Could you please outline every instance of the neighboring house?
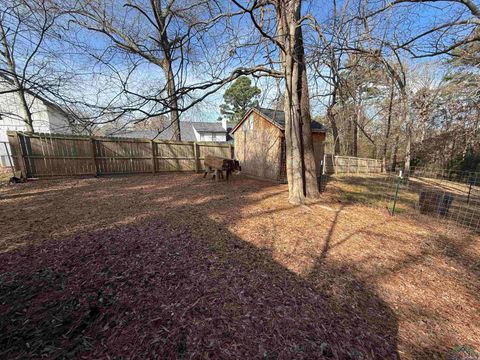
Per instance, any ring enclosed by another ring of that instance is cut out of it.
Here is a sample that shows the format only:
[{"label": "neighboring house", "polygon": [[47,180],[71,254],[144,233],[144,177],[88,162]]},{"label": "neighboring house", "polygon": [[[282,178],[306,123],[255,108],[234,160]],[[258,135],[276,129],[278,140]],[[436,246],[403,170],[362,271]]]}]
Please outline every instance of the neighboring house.
[{"label": "neighboring house", "polygon": [[[252,108],[245,115],[239,123],[233,128],[231,132],[234,138],[235,158],[239,160],[242,167],[242,173],[256,177],[285,182],[286,180],[286,158],[285,135],[285,118],[284,111],[261,108]],[[324,145],[326,134],[326,128],[321,124],[317,122],[312,122],[312,133],[315,159],[317,166],[317,173],[321,169],[320,165],[324,155]]]},{"label": "neighboring house", "polygon": [[[11,80],[4,76],[0,76],[0,166],[9,166],[5,142],[8,142],[7,131],[26,131],[27,129],[22,117],[22,113],[17,93],[13,92],[2,93],[12,88]],[[40,133],[71,133],[71,126],[70,115],[57,105],[42,97],[34,94],[31,92],[27,92],[26,97],[29,104],[31,104],[30,109],[32,113],[34,131]]]},{"label": "neighboring house", "polygon": [[226,142],[228,139],[228,129],[226,120],[222,120],[222,122],[192,122],[192,127],[197,141],[203,141]]},{"label": "neighboring house", "polygon": [[[180,129],[182,141],[202,141],[225,142],[232,140],[228,134],[230,129],[226,121],[224,120],[221,122],[194,122],[180,121]],[[160,132],[156,130],[127,130],[113,134],[112,135],[116,137],[143,138],[150,139],[169,140],[173,140],[173,131],[172,127],[168,127]]]}]

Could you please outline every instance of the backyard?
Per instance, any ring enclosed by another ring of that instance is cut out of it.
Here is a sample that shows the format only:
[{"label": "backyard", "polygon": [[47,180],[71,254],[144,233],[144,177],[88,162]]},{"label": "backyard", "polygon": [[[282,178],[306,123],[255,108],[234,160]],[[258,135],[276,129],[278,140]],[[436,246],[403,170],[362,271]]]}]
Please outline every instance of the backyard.
[{"label": "backyard", "polygon": [[213,182],[199,174],[176,174],[44,180],[0,187],[0,215],[2,226],[0,243],[0,357],[9,359],[30,357],[67,358],[236,358],[433,359],[480,350],[480,235],[425,215],[407,213],[391,217],[386,209],[373,203],[386,200],[384,194],[376,193],[378,187],[353,176],[331,178],[319,202],[306,206],[289,205],[287,186],[236,176],[229,182]]}]

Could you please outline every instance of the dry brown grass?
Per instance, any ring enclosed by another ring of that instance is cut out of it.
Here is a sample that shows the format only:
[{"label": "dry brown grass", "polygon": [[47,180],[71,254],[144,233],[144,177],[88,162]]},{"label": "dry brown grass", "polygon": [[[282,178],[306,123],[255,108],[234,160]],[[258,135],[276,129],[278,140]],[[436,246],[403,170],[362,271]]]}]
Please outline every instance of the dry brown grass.
[{"label": "dry brown grass", "polygon": [[[175,344],[172,348],[154,343],[158,352],[170,358],[180,349],[182,356],[224,358],[239,356],[273,358],[315,358],[324,357],[429,359],[442,358],[456,346],[467,345],[480,350],[480,240],[479,236],[423,216],[389,216],[365,190],[361,184],[352,184],[342,178],[332,180],[318,203],[307,206],[293,206],[287,203],[287,186],[238,177],[228,183],[204,180],[201,175],[170,175],[39,181],[0,188],[2,231],[0,246],[0,275],[9,274],[0,289],[8,296],[17,273],[26,276],[42,268],[56,268],[47,258],[56,259],[59,255],[55,248],[84,250],[78,243],[103,242],[118,238],[124,243],[137,242],[149,251],[141,256],[150,256],[157,241],[163,252],[174,252],[167,258],[153,258],[147,262],[163,262],[156,271],[168,271],[167,267],[175,268],[176,277],[184,269],[189,272],[176,280],[180,284],[193,277],[192,288],[184,289],[162,306],[180,306],[182,317],[188,317],[189,323],[159,323],[155,331],[163,327]],[[227,341],[204,324],[208,321],[235,339]],[[126,349],[146,347],[140,335],[126,344]],[[204,301],[199,292],[208,293],[210,286],[219,288],[217,295]],[[0,304],[0,315],[5,321],[13,316],[8,307]],[[102,323],[96,320],[83,332],[92,335]],[[79,352],[99,354],[100,343]],[[115,338],[109,338],[104,351],[114,352]],[[210,343],[196,337],[195,332],[209,335]],[[145,312],[155,317],[154,308],[141,309]],[[192,246],[183,249],[179,238]],[[223,306],[213,309],[216,303],[219,296]],[[21,354],[13,346],[11,354]]]}]

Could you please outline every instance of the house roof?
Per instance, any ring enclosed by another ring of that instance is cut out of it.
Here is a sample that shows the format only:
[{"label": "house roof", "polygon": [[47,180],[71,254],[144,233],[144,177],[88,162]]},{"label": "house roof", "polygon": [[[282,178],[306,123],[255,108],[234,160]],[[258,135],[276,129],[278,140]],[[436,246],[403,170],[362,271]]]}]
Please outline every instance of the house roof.
[{"label": "house roof", "polygon": [[[256,107],[249,110],[238,124],[231,130],[232,135],[240,126],[250,114],[251,112],[255,112],[279,128],[283,131],[285,130],[285,115],[284,111],[280,110]],[[316,121],[312,121],[311,124],[312,131],[317,132],[326,132],[326,127],[322,124]]]},{"label": "house roof", "polygon": [[[44,104],[54,108],[59,111],[63,113],[66,117],[73,116],[77,116],[71,112],[66,110],[59,105],[46,98],[41,95],[38,94],[29,89],[25,89],[24,91],[30,95],[38,99],[44,103]],[[10,85],[14,85],[13,79],[8,75],[2,72],[0,72],[0,77]],[[12,92],[18,91],[12,89]]]},{"label": "house roof", "polygon": [[[168,140],[172,140],[174,135],[173,131],[173,127],[170,126],[159,133],[159,130],[137,129],[132,130],[128,129],[116,133],[110,134],[111,136],[118,137],[139,138],[153,140],[151,139]],[[180,129],[182,140],[187,141],[194,141],[196,140],[192,125],[188,122],[184,122],[180,121]]]},{"label": "house roof", "polygon": [[[194,129],[199,133],[204,132],[226,133],[227,131],[222,127],[221,123],[207,122],[194,122],[180,121],[180,129],[182,141],[196,141]],[[171,126],[160,132],[156,130],[127,130],[113,134],[111,136],[118,137],[141,138],[147,139],[173,140],[173,127]]]},{"label": "house roof", "polygon": [[225,133],[226,131],[220,122],[191,122],[192,126],[194,127],[197,132],[218,132]]}]

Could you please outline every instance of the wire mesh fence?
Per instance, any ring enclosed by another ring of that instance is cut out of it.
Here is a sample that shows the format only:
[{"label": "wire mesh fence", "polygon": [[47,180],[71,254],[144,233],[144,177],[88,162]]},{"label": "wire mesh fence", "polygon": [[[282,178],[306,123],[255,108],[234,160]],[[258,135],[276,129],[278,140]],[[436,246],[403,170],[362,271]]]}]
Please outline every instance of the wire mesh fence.
[{"label": "wire mesh fence", "polygon": [[413,212],[436,218],[459,225],[474,231],[480,231],[480,172],[434,170],[422,168],[413,168],[408,174],[396,173],[383,174],[385,204],[391,215]]},{"label": "wire mesh fence", "polygon": [[436,170],[418,167],[411,169],[408,174],[398,172],[386,172],[374,174],[336,174],[331,176],[323,175],[319,178],[319,187],[322,192],[329,188],[330,177],[340,180],[336,185],[339,192],[336,196],[343,202],[362,203],[366,205],[380,207],[387,210],[393,216],[412,215],[416,217],[422,217],[423,220],[434,219],[440,220],[441,222],[463,227],[480,233],[480,172],[452,171]]}]

